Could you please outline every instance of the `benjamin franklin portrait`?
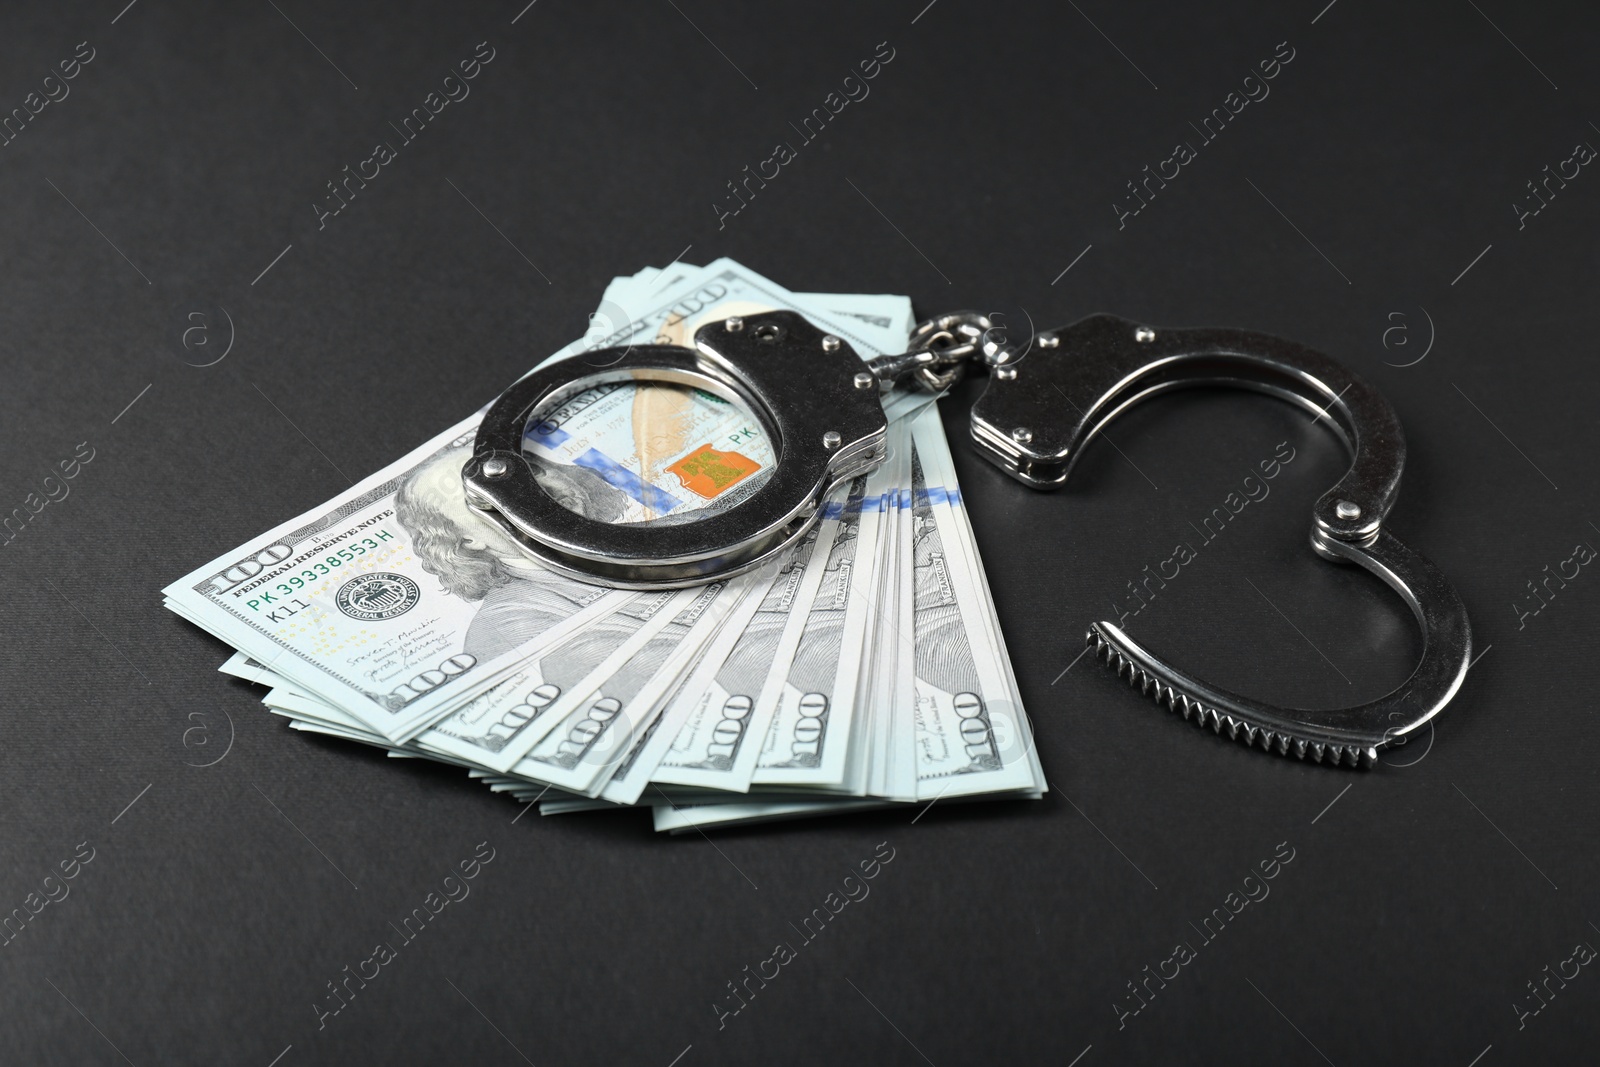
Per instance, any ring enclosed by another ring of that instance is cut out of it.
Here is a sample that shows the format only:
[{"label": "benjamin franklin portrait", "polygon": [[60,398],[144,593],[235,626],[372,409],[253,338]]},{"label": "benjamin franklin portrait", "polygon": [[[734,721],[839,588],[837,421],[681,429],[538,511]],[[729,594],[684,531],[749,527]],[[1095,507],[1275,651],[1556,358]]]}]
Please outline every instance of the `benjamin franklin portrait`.
[{"label": "benjamin franklin portrait", "polygon": [[[608,590],[551,572],[524,556],[502,532],[470,511],[465,502],[460,470],[472,453],[467,446],[442,450],[407,476],[395,496],[396,519],[407,532],[424,569],[439,580],[446,593],[481,605],[464,638],[464,651],[483,662],[524,645],[602,596]],[[560,470],[535,472],[550,493],[573,509],[604,520],[620,515],[622,493],[585,469],[545,463]]]}]

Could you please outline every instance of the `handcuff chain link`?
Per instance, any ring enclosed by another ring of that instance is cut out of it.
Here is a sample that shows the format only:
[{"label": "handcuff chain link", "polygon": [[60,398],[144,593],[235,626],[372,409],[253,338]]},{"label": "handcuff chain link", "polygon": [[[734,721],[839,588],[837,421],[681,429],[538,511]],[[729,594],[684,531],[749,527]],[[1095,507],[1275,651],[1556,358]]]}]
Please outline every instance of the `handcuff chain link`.
[{"label": "handcuff chain link", "polygon": [[919,322],[908,335],[907,352],[879,357],[868,362],[872,371],[886,387],[908,379],[917,388],[941,394],[960,380],[969,364],[976,362],[991,366],[1004,362],[1009,353],[1005,346],[1003,330],[995,328],[987,315],[976,311],[964,310],[943,314]]}]

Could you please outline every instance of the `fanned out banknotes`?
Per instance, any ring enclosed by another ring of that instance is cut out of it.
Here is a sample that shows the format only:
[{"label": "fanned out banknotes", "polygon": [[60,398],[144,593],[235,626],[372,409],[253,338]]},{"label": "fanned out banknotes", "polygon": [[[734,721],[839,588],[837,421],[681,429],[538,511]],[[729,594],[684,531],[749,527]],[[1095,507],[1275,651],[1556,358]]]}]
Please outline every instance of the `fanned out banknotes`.
[{"label": "fanned out banknotes", "polygon": [[[262,701],[294,729],[382,746],[394,757],[446,761],[547,815],[647,805],[657,829],[672,832],[950,799],[1041,796],[1046,786],[932,396],[907,392],[891,395],[888,461],[835,491],[810,535],[761,571],[690,589],[634,593],[591,585],[542,569],[466,507],[460,477],[482,415],[481,410],[325,503],[193,571],[164,590],[167,607],[239,650],[220,670],[270,688]],[[531,417],[523,447],[542,485],[574,511],[613,522],[693,522],[696,510],[733,507],[769,474],[775,454],[757,418],[716,397],[684,387],[608,383]],[[907,296],[793,293],[726,258],[700,268],[680,263],[613,280],[583,336],[549,358],[584,359],[598,348],[649,343],[689,344],[699,326],[735,315],[792,309],[849,342],[862,358],[903,351],[914,319]]]}]

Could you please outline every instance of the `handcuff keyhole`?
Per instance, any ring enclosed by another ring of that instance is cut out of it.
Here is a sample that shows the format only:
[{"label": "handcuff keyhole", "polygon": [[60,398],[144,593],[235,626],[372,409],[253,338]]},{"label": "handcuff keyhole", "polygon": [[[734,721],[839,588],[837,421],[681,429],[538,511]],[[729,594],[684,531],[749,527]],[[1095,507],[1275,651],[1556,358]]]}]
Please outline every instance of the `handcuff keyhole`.
[{"label": "handcuff keyhole", "polygon": [[757,341],[768,344],[775,343],[781,339],[784,333],[783,328],[777,324],[769,323],[763,323],[756,327],[752,332]]}]

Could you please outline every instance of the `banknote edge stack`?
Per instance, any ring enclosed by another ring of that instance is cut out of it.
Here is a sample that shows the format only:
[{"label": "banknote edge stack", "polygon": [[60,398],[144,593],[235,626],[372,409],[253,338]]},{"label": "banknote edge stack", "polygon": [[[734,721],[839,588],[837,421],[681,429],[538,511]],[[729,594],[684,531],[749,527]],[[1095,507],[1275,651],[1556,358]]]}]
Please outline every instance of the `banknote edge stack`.
[{"label": "banknote edge stack", "polygon": [[[693,589],[640,593],[584,585],[540,569],[463,506],[458,474],[482,410],[337,496],[184,576],[164,589],[167,607],[237,649],[219,670],[268,689],[262,703],[295,730],[378,746],[395,758],[425,758],[459,766],[493,790],[552,815],[647,805],[657,830],[678,833],[829,814],[983,799],[1038,799],[1047,788],[933,396],[905,391],[888,397],[889,457],[878,470],[834,490],[812,535],[760,571]],[[685,343],[706,322],[773,309],[795,310],[844,339],[863,359],[902,350],[915,318],[907,296],[792,293],[730,259],[700,267],[677,263],[612,280],[584,336],[539,364],[628,343]],[[686,448],[738,441],[760,467],[761,434],[702,400],[668,412],[685,430],[683,442],[640,433],[645,390],[585,393],[529,432],[529,457],[588,514],[633,516],[695,497],[664,464]]]}]

